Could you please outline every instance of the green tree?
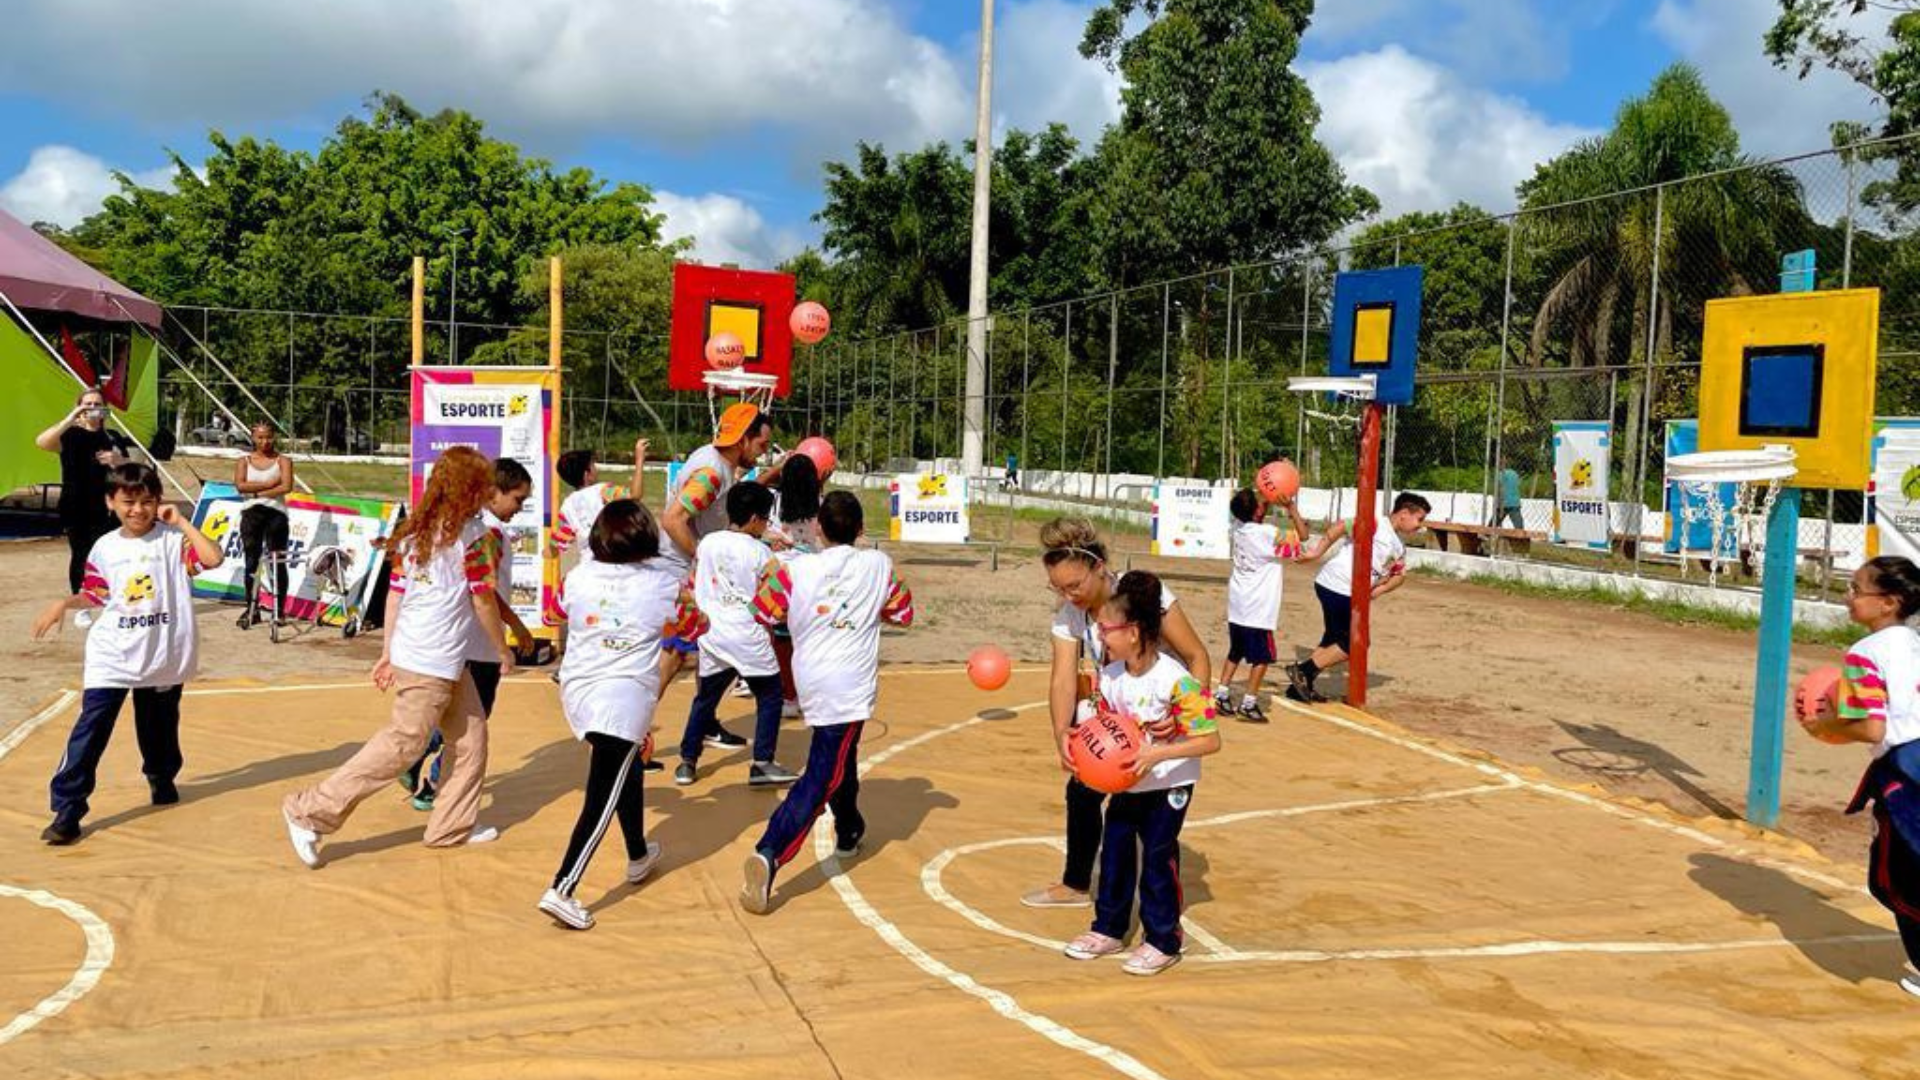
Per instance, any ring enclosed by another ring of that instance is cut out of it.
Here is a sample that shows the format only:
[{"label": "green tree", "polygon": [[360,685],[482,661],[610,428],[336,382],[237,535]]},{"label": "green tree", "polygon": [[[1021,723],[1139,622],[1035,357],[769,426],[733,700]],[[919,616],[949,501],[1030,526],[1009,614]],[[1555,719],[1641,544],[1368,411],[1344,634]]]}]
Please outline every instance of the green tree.
[{"label": "green tree", "polygon": [[[1877,127],[1854,119],[1837,119],[1832,128],[1834,145],[1847,146],[1875,137],[1892,139],[1920,132],[1920,3],[1915,0],[1779,0],[1780,13],[1764,37],[1765,52],[1775,65],[1805,78],[1818,66],[1839,72],[1865,88],[1886,110]],[[1920,149],[1910,141],[1862,148],[1859,155],[1866,160],[1890,160],[1896,164],[1895,177],[1871,182],[1860,194],[1866,203],[1909,212],[1920,207]],[[1878,21],[1893,12],[1884,44],[1869,37],[1868,20]]]},{"label": "green tree", "polygon": [[1319,111],[1306,82],[1290,69],[1313,10],[1312,0],[1111,0],[1091,12],[1080,48],[1084,57],[1101,59],[1124,77],[1122,118],[1104,137],[1097,152],[1100,189],[1089,198],[1086,211],[1109,284],[1133,284],[1168,275],[1266,260],[1321,244],[1342,228],[1378,210],[1377,199],[1347,182],[1332,154],[1313,137]]}]

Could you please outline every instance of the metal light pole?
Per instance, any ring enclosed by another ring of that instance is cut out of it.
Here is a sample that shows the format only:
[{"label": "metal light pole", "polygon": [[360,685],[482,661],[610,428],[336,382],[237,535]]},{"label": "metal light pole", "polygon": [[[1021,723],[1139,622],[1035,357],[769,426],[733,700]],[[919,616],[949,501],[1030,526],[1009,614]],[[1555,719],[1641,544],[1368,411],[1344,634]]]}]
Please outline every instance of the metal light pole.
[{"label": "metal light pole", "polygon": [[457,344],[457,323],[456,319],[457,297],[458,240],[467,230],[463,228],[454,228],[448,231],[452,244],[452,264],[449,287],[449,363],[458,365]]},{"label": "metal light pole", "polygon": [[991,84],[993,29],[993,0],[981,0],[981,37],[979,57],[969,295],[962,439],[962,473],[970,477],[981,474],[983,461],[984,398],[986,378],[985,351],[989,327],[987,319],[989,269],[988,262],[988,234],[991,182]]}]

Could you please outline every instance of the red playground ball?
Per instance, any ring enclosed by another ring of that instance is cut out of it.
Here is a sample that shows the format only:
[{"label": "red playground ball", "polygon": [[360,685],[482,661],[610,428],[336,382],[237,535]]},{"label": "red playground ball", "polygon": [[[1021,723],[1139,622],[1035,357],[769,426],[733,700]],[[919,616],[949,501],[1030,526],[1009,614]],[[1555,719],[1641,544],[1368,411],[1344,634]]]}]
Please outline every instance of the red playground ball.
[{"label": "red playground ball", "polygon": [[1100,710],[1093,718],[1073,727],[1068,738],[1069,755],[1079,782],[1093,789],[1108,794],[1124,792],[1138,780],[1133,770],[1145,741],[1144,734],[1134,721],[1120,714]]},{"label": "red playground ball", "polygon": [[808,345],[815,344],[826,337],[830,330],[831,320],[829,313],[825,307],[814,301],[803,301],[795,306],[790,313],[789,326],[795,338]]},{"label": "red playground ball", "polygon": [[977,688],[987,691],[996,691],[1002,689],[1010,679],[1011,671],[1010,657],[1000,648],[992,645],[982,645],[971,651],[967,665],[967,674]]},{"label": "red playground ball", "polygon": [[[1801,680],[1796,689],[1793,702],[1797,716],[1831,719],[1837,714],[1839,696],[1843,693],[1844,676],[1840,669],[1832,666],[1825,666],[1814,670]],[[1819,741],[1842,745],[1848,740],[1823,737]]]},{"label": "red playground ball", "polygon": [[705,358],[710,366],[719,370],[729,370],[740,367],[745,361],[745,347],[740,338],[732,333],[723,331],[708,339],[705,348]]},{"label": "red playground ball", "polygon": [[804,439],[795,447],[794,452],[808,457],[815,465],[818,477],[823,480],[832,473],[837,463],[837,455],[831,443],[823,437],[811,436]]},{"label": "red playground ball", "polygon": [[1274,461],[1263,466],[1256,475],[1256,488],[1263,499],[1271,503],[1284,498],[1291,498],[1298,493],[1302,481],[1297,468],[1289,461]]}]

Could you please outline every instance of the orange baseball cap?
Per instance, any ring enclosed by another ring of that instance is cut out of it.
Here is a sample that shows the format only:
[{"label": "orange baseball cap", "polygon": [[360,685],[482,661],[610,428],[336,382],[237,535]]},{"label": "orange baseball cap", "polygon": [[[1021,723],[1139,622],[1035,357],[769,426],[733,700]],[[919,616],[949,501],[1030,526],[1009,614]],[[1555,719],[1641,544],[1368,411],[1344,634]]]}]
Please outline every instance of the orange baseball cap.
[{"label": "orange baseball cap", "polygon": [[761,412],[755,404],[740,402],[726,408],[721,414],[718,427],[711,444],[718,447],[729,447],[738,443]]}]

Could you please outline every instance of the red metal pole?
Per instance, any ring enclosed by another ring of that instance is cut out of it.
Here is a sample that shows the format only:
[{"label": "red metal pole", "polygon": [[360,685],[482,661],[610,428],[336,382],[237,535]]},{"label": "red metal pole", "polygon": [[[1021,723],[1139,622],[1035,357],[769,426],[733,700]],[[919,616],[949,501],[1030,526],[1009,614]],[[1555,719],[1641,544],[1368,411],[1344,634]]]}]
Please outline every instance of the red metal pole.
[{"label": "red metal pole", "polygon": [[1372,579],[1372,554],[1377,524],[1375,503],[1378,486],[1379,454],[1385,405],[1370,401],[1365,405],[1361,430],[1358,465],[1358,503],[1353,534],[1351,588],[1352,621],[1347,704],[1363,709],[1366,699]]}]

